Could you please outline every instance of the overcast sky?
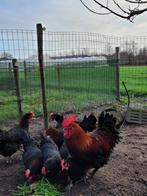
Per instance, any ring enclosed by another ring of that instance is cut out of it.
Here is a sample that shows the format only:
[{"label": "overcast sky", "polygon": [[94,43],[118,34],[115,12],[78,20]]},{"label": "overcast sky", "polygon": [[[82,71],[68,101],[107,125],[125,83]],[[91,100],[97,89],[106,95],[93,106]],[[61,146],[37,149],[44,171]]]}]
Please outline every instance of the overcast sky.
[{"label": "overcast sky", "polygon": [[122,36],[127,35],[138,35],[140,36],[147,35],[147,12],[139,16],[135,19],[134,23],[130,23],[130,22],[117,17],[113,15],[105,16],[94,15],[90,12],[83,6],[79,0],[0,0],[0,28],[2,29],[6,28],[17,29],[19,28],[24,29],[35,29],[36,23],[42,23],[46,27],[48,31],[68,31],[91,32],[96,32],[101,34],[110,35],[118,35]]}]

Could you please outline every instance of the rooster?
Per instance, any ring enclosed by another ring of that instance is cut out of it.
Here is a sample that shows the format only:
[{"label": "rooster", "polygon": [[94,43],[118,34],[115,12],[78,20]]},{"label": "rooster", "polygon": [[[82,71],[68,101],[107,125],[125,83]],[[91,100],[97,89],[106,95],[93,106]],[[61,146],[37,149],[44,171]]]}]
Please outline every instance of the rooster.
[{"label": "rooster", "polygon": [[4,156],[4,157],[8,157],[8,161],[6,162],[10,162],[10,159],[13,154],[18,150],[20,149],[22,143],[24,131],[25,132],[28,134],[29,128],[29,124],[31,121],[33,117],[34,119],[35,114],[32,112],[28,112],[30,113],[26,113],[22,118],[18,126],[12,128],[8,131],[4,131],[0,130],[0,154]]},{"label": "rooster", "polygon": [[[89,132],[93,131],[96,127],[96,124],[97,120],[93,113],[91,113],[88,117],[85,115],[82,121],[77,121],[76,119],[76,121],[85,132]],[[69,156],[70,156],[70,154],[66,144],[65,142],[65,140],[60,148],[60,153],[62,158],[65,159]],[[74,164],[75,166],[75,163]]]},{"label": "rooster", "polygon": [[[62,127],[62,123],[64,118],[63,115],[56,113],[50,113],[49,119],[52,121],[55,120],[57,123],[56,127],[50,127],[47,129],[43,131],[42,130],[43,135],[49,135],[53,140],[59,148],[61,152],[61,154],[65,157],[63,154],[67,154],[68,152],[68,150],[64,141],[64,137],[63,136],[64,132]],[[96,124],[97,120],[95,116],[91,113],[88,117],[85,115],[82,121],[77,121],[77,122],[85,131],[86,133],[87,131],[89,132],[93,131],[96,127]]]},{"label": "rooster", "polygon": [[72,122],[67,119],[66,118],[63,122],[63,127],[65,128],[64,135],[65,141],[71,155],[74,159],[78,163],[81,165],[84,170],[92,168],[94,168],[93,172],[93,176],[97,170],[105,164],[106,164],[111,153],[116,143],[118,143],[119,139],[119,133],[117,129],[115,127],[116,123],[116,119],[111,115],[107,113],[104,119],[104,121],[102,127],[96,131],[89,133],[85,133],[83,129],[75,122]]},{"label": "rooster", "polygon": [[[84,133],[86,132],[76,123],[76,117],[74,116],[70,116],[64,119],[62,125],[65,130],[64,131],[64,135],[65,141],[71,156],[78,163],[79,163],[81,167],[86,170],[93,168],[93,172],[91,174],[91,178],[95,173],[96,171],[107,163],[109,159],[110,155],[113,150],[113,149],[120,139],[119,130],[124,121],[126,114],[123,119],[120,123],[117,123],[117,119],[111,114],[109,114],[110,108],[109,110],[107,109],[107,110],[102,112],[100,116],[101,120],[99,118],[99,122],[101,121],[100,127],[92,132],[88,133]],[[70,166],[63,161],[62,159],[62,168],[64,168],[64,165],[67,170]],[[129,95],[128,97],[128,107],[126,113],[127,113],[129,106]],[[128,95],[128,91],[126,90],[126,91]]]}]

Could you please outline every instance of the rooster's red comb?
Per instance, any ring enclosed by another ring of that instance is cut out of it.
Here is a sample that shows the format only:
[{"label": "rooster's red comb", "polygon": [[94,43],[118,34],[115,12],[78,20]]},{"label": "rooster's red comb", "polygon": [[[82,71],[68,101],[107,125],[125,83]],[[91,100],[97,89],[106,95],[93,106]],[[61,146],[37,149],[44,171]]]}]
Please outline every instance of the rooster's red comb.
[{"label": "rooster's red comb", "polygon": [[67,115],[69,116],[65,117],[62,123],[62,127],[65,128],[69,126],[69,124],[71,124],[73,122],[77,121],[77,119],[76,115]]}]

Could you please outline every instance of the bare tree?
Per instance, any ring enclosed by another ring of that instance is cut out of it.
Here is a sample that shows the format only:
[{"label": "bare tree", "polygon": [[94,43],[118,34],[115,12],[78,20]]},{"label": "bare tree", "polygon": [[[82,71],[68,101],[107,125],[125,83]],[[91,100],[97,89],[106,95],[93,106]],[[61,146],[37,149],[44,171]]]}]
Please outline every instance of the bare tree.
[{"label": "bare tree", "polygon": [[12,54],[11,54],[7,52],[4,52],[0,54],[0,60],[11,60],[13,58]]},{"label": "bare tree", "polygon": [[[147,11],[147,0],[80,0],[81,3],[91,12],[95,14],[102,15],[114,14],[115,15],[121,18],[126,19],[132,22],[133,22],[134,18],[139,15]],[[96,10],[98,9],[101,11],[99,12],[95,11],[91,6],[93,6],[93,3],[96,8]]]}]

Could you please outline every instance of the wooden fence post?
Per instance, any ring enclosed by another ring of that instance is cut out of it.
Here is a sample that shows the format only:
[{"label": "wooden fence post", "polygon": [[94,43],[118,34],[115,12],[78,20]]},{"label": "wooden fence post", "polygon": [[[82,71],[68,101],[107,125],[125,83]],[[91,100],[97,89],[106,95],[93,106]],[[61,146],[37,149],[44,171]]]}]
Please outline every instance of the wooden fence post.
[{"label": "wooden fence post", "polygon": [[25,85],[27,82],[27,72],[26,61],[23,62],[24,66],[24,73],[25,81]]},{"label": "wooden fence post", "polygon": [[37,36],[38,52],[38,57],[40,72],[41,85],[42,95],[43,110],[44,116],[44,124],[45,128],[48,128],[48,119],[47,104],[46,98],[45,85],[44,69],[43,60],[43,29],[41,24],[38,24],[36,25],[37,29]]},{"label": "wooden fence post", "polygon": [[16,65],[17,59],[12,59],[13,70],[15,83],[16,90],[17,102],[18,106],[19,118],[21,119],[23,113],[22,110],[22,101],[20,91],[19,75],[19,68],[17,64]]},{"label": "wooden fence post", "polygon": [[116,54],[116,94],[117,100],[121,101],[120,100],[120,73],[119,70],[120,72],[119,66],[120,68],[120,61],[119,63],[120,59],[119,52],[119,47],[117,47],[115,48]]}]

